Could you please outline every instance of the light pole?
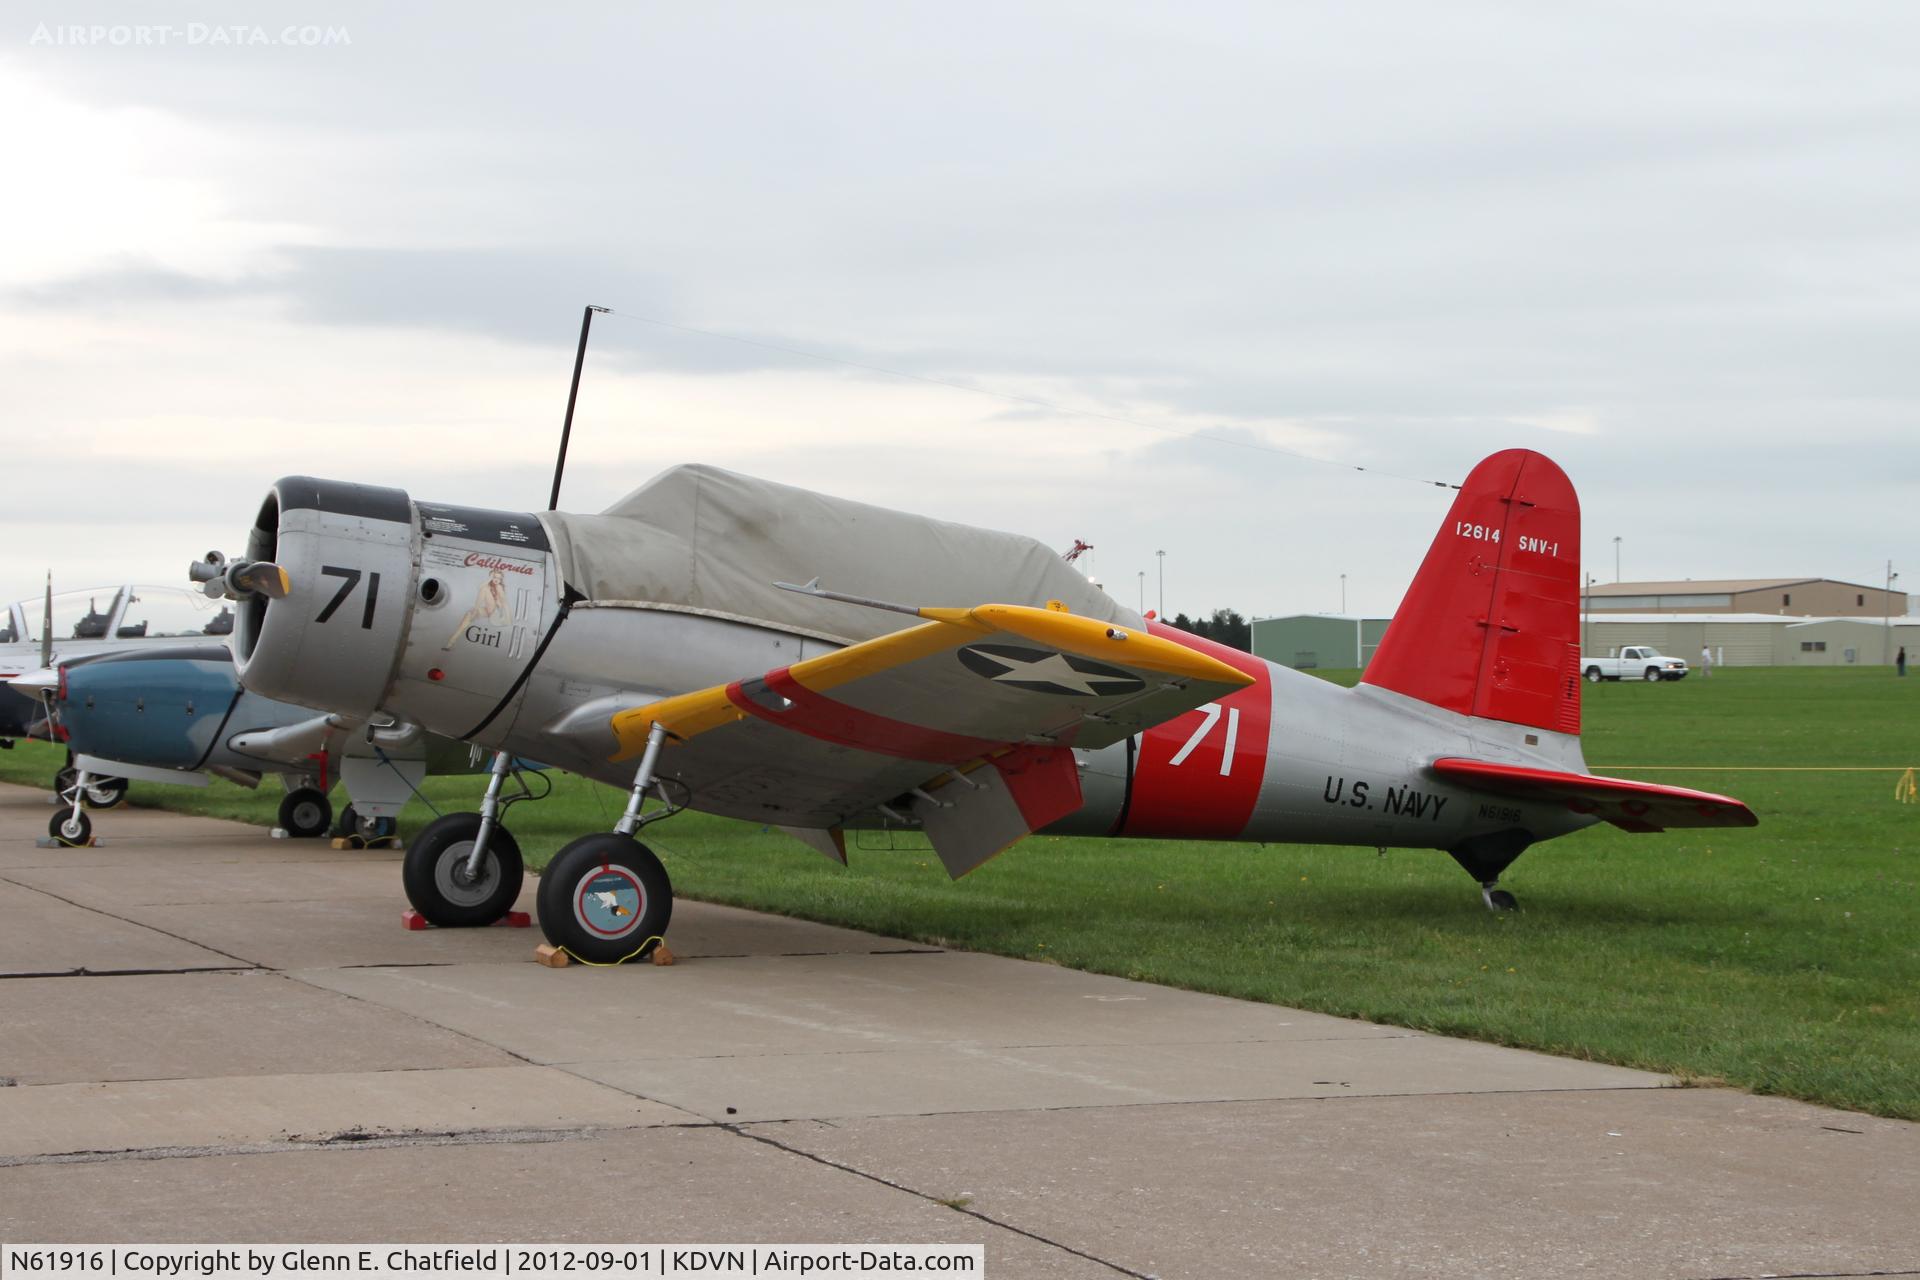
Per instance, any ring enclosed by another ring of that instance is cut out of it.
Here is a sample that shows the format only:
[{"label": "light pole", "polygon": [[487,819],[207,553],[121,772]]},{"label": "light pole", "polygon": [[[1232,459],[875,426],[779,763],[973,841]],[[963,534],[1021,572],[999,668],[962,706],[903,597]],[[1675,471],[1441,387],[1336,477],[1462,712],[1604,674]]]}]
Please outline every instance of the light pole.
[{"label": "light pole", "polygon": [[1617,535],[1613,537],[1616,562],[1616,572],[1615,581],[1617,585],[1621,580],[1620,557],[1622,537]]},{"label": "light pole", "polygon": [[1346,592],[1347,574],[1342,572],[1339,576],[1340,580],[1341,598],[1341,607],[1340,611],[1343,616],[1347,613],[1346,602]]},{"label": "light pole", "polygon": [[1145,570],[1138,571],[1139,587],[1139,610],[1143,615],[1145,611],[1144,602],[1144,586]]},{"label": "light pole", "polygon": [[1888,664],[1892,664],[1891,599],[1892,586],[1899,575],[1893,571],[1890,559],[1887,563],[1885,591],[1883,595],[1884,635],[1883,660]]},{"label": "light pole", "polygon": [[1594,576],[1588,572],[1585,576],[1583,599],[1582,637],[1581,651],[1582,655],[1591,653],[1589,632],[1590,624],[1590,615],[1591,587],[1594,581]]},{"label": "light pole", "polygon": [[1164,604],[1164,558],[1167,553],[1163,550],[1157,550],[1155,553],[1158,560],[1158,606],[1157,615],[1161,620],[1165,621]]}]

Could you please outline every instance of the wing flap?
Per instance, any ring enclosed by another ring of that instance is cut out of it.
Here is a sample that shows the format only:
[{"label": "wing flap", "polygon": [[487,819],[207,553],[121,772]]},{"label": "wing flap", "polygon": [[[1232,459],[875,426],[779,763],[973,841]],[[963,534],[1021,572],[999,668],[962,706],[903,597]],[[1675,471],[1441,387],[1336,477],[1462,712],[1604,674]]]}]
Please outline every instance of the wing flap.
[{"label": "wing flap", "polygon": [[1591,814],[1630,832],[1652,832],[1675,828],[1753,827],[1759,820],[1742,801],[1712,793],[1639,781],[1532,768],[1497,762],[1446,756],[1432,762],[1429,770],[1443,779],[1480,790],[1532,800],[1559,800],[1576,812]]},{"label": "wing flap", "polygon": [[1024,747],[998,756],[972,772],[950,774],[944,785],[915,796],[910,807],[951,878],[956,879],[994,857],[1022,837],[1076,811],[1083,803],[1077,768],[1071,749],[1059,747]]}]

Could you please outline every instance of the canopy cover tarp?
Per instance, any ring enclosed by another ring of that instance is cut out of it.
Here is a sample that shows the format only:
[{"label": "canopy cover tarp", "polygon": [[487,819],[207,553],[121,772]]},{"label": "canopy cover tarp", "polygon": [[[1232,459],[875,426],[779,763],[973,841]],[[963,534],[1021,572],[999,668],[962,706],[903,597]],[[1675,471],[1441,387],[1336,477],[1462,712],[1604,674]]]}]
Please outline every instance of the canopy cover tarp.
[{"label": "canopy cover tarp", "polygon": [[1138,627],[1143,620],[1095,586],[1047,546],[1033,539],[882,508],[697,464],[670,468],[598,515],[542,513],[565,582],[595,603],[688,610],[808,633],[844,643],[866,640],[916,623],[905,615],[820,599],[774,587],[774,582],[805,583],[817,577],[823,589],[905,605],[958,607],[997,603],[1043,607],[1055,599],[1082,616]]}]

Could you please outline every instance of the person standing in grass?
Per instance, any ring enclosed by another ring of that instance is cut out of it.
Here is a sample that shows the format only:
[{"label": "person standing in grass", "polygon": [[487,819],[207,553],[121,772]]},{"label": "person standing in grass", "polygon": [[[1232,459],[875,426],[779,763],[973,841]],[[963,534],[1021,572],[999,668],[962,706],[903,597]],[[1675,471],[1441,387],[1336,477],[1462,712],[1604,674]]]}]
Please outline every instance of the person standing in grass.
[{"label": "person standing in grass", "polygon": [[1903,677],[1906,675],[1907,660],[1905,646],[1901,646],[1896,655],[1895,663],[1898,676]]},{"label": "person standing in grass", "polygon": [[1701,652],[1700,669],[1703,678],[1710,678],[1712,674],[1713,658],[1711,647],[1703,645]]}]

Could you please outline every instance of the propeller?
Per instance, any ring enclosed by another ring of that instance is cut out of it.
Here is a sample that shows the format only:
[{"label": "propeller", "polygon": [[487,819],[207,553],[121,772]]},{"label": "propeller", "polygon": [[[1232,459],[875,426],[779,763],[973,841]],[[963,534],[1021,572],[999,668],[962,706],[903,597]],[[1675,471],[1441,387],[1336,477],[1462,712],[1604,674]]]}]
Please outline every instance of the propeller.
[{"label": "propeller", "polygon": [[239,600],[255,594],[277,599],[286,597],[291,591],[291,578],[284,568],[270,561],[228,561],[222,552],[214,551],[189,566],[189,576],[192,581],[202,584],[202,589],[209,597]]}]

